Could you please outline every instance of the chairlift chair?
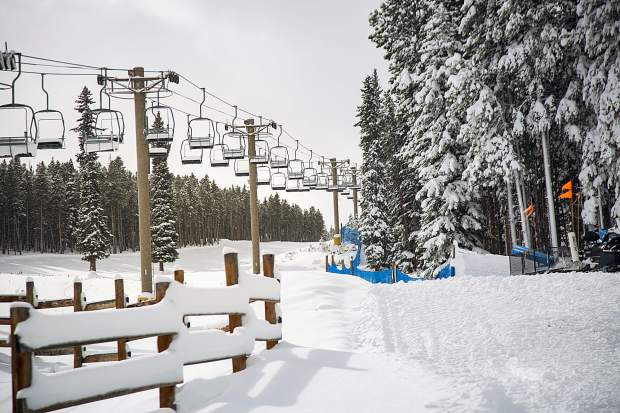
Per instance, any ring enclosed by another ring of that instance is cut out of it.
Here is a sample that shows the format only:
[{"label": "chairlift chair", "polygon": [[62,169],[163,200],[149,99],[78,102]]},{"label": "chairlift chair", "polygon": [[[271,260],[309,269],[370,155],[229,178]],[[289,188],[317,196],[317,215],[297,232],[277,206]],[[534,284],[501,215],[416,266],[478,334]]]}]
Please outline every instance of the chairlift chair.
[{"label": "chairlift chair", "polygon": [[36,155],[37,146],[35,140],[37,124],[34,121],[34,111],[30,106],[22,104],[12,103],[0,106],[0,120],[2,124],[0,135],[0,158],[11,158],[32,157]]},{"label": "chairlift chair", "polygon": [[[84,147],[85,151],[89,153],[98,152],[107,152],[116,151],[119,145],[124,139],[124,131],[125,127],[123,115],[120,111],[110,109],[111,99],[105,90],[107,81],[107,72],[101,83],[102,87],[100,91],[100,105],[99,109],[94,109],[93,113],[95,117],[95,135],[85,138]],[[104,92],[108,97],[108,108],[103,108],[103,96]]]},{"label": "chairlift chair", "polygon": [[311,151],[310,158],[308,162],[308,166],[304,169],[303,184],[306,188],[313,189],[317,186],[317,170],[313,166],[312,160],[313,154],[312,149]]},{"label": "chairlift chair", "polygon": [[183,165],[200,164],[202,163],[203,149],[195,149],[191,147],[191,142],[190,138],[186,138],[188,139],[183,140],[181,144],[180,154],[181,158],[181,162]]},{"label": "chairlift chair", "polygon": [[354,199],[354,197],[352,193],[348,195],[347,194],[347,199],[352,200]]},{"label": "chairlift chair", "polygon": [[342,190],[340,190],[341,195],[346,196],[352,195],[351,194],[351,192],[349,188],[344,187]]},{"label": "chairlift chair", "polygon": [[285,190],[287,186],[287,178],[285,173],[284,172],[276,171],[277,172],[272,172],[271,177],[271,188],[274,190]]},{"label": "chairlift chair", "polygon": [[191,120],[188,114],[188,136],[190,143],[190,147],[193,149],[211,149],[215,143],[215,129],[213,121],[209,118],[203,117],[202,110],[205,100],[205,89],[202,87],[203,99],[199,106],[199,116],[192,119]]},{"label": "chairlift chair", "polygon": [[235,113],[234,117],[230,126],[226,125],[225,128],[227,131],[230,127],[230,131],[223,134],[222,141],[226,146],[224,149],[223,154],[224,158],[229,160],[244,159],[245,157],[245,153],[244,134],[236,129],[235,125],[235,121],[237,117],[237,108],[235,105]]},{"label": "chairlift chair", "polygon": [[353,186],[353,182],[354,180],[352,171],[347,168],[343,170],[341,174],[342,178],[342,185],[349,188]]},{"label": "chairlift chair", "polygon": [[[173,110],[167,106],[161,105],[158,103],[157,105],[153,105],[145,110],[145,124],[144,137],[147,142],[172,142],[174,135],[174,124],[175,126]],[[159,116],[161,120],[161,125],[157,125],[157,117]]]},{"label": "chairlift chair", "polygon": [[42,150],[55,149],[60,149],[64,148],[65,127],[64,117],[60,111],[51,109],[49,107],[49,95],[44,86],[44,74],[41,74],[41,87],[46,96],[46,109],[41,110],[34,112],[34,121],[36,125],[36,135],[34,139],[37,144],[37,148]]},{"label": "chairlift chair", "polygon": [[215,132],[218,137],[218,143],[215,143],[213,147],[210,150],[210,165],[213,167],[229,167],[229,160],[224,157],[224,153],[227,147],[223,142],[222,144],[222,138],[219,131],[219,123],[215,122]]},{"label": "chairlift chair", "polygon": [[167,157],[171,146],[169,142],[162,142],[150,141],[148,151],[150,158],[158,158]]},{"label": "chairlift chair", "polygon": [[289,160],[288,165],[288,180],[303,180],[304,176],[305,164],[302,160],[297,158],[297,153],[299,146],[298,140],[296,140],[297,146],[295,150],[295,158]]},{"label": "chairlift chair", "polygon": [[284,146],[280,144],[280,137],[282,134],[282,125],[279,125],[279,134],[277,140],[277,145],[271,148],[269,152],[270,164],[271,169],[279,169],[288,168],[289,158],[288,149]]},{"label": "chairlift chair", "polygon": [[327,191],[330,192],[338,192],[340,188],[340,179],[337,178],[335,183],[331,175],[328,180]]},{"label": "chairlift chair", "polygon": [[289,179],[286,185],[286,192],[307,192],[311,189],[303,185],[303,181],[299,179],[295,179],[293,180]]},{"label": "chairlift chair", "polygon": [[266,140],[260,139],[255,139],[255,154],[250,157],[250,163],[260,165],[269,164],[269,157],[270,151],[269,146]]},{"label": "chairlift chair", "polygon": [[234,164],[234,168],[235,176],[242,177],[250,176],[249,175],[249,161],[246,159],[236,159]]},{"label": "chairlift chair", "polygon": [[0,129],[0,157],[10,157],[15,158],[35,156],[37,147],[35,140],[37,133],[37,124],[34,119],[35,118],[34,111],[30,106],[23,104],[15,103],[15,86],[16,82],[21,75],[21,54],[17,53],[18,74],[13,80],[11,86],[12,99],[10,104],[5,104],[0,106],[0,123],[2,126]]},{"label": "chairlift chair", "polygon": [[270,168],[266,165],[259,165],[256,169],[257,171],[256,184],[260,186],[265,185],[270,185],[271,181],[271,172]]},{"label": "chairlift chair", "polygon": [[328,188],[329,183],[330,179],[329,180],[329,175],[323,172],[318,172],[320,173],[317,173],[316,181],[317,183],[314,189],[321,190],[327,190]]}]

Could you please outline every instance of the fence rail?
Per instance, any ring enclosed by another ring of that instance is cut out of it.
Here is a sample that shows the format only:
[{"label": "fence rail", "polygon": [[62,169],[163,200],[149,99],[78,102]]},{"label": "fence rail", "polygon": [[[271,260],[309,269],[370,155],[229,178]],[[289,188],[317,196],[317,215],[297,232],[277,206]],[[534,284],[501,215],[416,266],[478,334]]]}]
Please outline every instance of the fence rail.
[{"label": "fence rail", "polygon": [[[279,300],[279,282],[273,278],[273,255],[263,255],[264,278],[255,275],[239,276],[237,252],[224,254],[226,287],[195,288],[184,285],[184,272],[175,271],[175,280],[161,279],[156,282],[156,298],[146,304],[127,308],[121,279],[115,280],[115,299],[97,302],[90,309],[106,309],[106,311],[89,311],[83,303],[81,285],[74,285],[74,312],[49,314],[36,308],[31,302],[14,302],[11,306],[11,361],[13,381],[13,413],[45,412],[156,388],[159,389],[160,407],[175,408],[176,385],[183,382],[183,366],[231,358],[233,373],[246,369],[246,359],[252,352],[255,341],[266,341],[268,349],[273,348],[281,338],[281,327],[278,323],[275,305]],[[57,351],[73,349],[76,369],[43,375],[33,365],[33,356],[38,350]],[[77,368],[90,359],[82,356],[82,345],[118,341],[118,357],[99,356],[97,361],[111,361],[112,363],[85,368]],[[189,329],[185,321],[186,316],[199,316],[225,313],[229,316],[227,332],[221,329]],[[146,337],[157,337],[158,354],[130,358],[123,352],[127,341]],[[250,301],[265,301],[265,320],[256,319],[250,306]]]}]

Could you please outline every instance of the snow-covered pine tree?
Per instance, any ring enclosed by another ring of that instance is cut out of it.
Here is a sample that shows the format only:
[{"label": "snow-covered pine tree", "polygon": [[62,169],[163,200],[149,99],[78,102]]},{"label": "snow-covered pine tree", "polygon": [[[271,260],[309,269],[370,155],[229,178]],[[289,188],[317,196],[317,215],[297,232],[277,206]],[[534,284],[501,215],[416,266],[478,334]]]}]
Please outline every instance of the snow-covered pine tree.
[{"label": "snow-covered pine tree", "polygon": [[620,180],[617,175],[620,168],[620,45],[618,41],[620,37],[620,3],[615,1],[578,0],[576,12],[578,17],[576,33],[581,55],[577,64],[577,72],[583,83],[582,95],[583,100],[594,113],[594,119],[587,131],[583,144],[583,164],[579,177],[584,198],[583,220],[588,224],[598,224],[603,215],[599,209],[600,192],[612,192],[615,203],[612,211],[614,218],[620,217]]},{"label": "snow-covered pine tree", "polygon": [[[177,245],[178,235],[175,225],[176,224],[174,207],[173,176],[169,171],[166,157],[153,158],[153,169],[151,177],[151,207],[152,211],[151,218],[152,254],[152,259],[154,263],[159,263],[159,270],[164,271],[164,262],[174,262],[178,257]],[[163,122],[158,111],[153,126],[155,128],[163,127]]]},{"label": "snow-covered pine tree", "polygon": [[361,137],[360,141],[363,157],[362,171],[361,208],[359,229],[363,244],[368,266],[373,269],[378,269],[387,264],[390,250],[390,227],[388,219],[387,191],[385,187],[385,174],[383,134],[382,94],[378,79],[377,71],[375,70],[372,75],[366,77],[363,83],[362,92],[362,104],[358,107],[357,116],[359,120],[356,124],[360,129]]},{"label": "snow-covered pine tree", "polygon": [[102,196],[100,186],[100,167],[97,161],[97,153],[87,153],[85,149],[85,140],[95,135],[95,118],[90,106],[94,102],[87,87],[84,87],[76,102],[77,104],[76,110],[80,113],[77,126],[72,130],[78,133],[80,151],[77,157],[80,168],[80,197],[79,220],[77,224],[77,248],[82,254],[82,259],[89,261],[89,271],[96,272],[96,260],[108,257],[111,243],[111,235],[107,226],[107,218],[104,213]]}]

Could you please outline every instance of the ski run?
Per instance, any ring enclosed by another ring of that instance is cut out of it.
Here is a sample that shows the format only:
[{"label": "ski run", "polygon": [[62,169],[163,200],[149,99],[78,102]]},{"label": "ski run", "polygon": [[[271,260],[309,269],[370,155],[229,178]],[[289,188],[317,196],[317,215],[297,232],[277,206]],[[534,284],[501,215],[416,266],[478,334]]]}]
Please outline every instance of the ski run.
[{"label": "ski run", "polygon": [[[620,275],[607,273],[576,273],[510,277],[495,275],[481,277],[465,276],[390,285],[368,283],[353,276],[324,273],[324,247],[320,244],[284,243],[266,243],[263,248],[276,254],[276,274],[281,280],[282,341],[273,349],[265,351],[263,343],[257,343],[246,370],[232,375],[229,360],[184,367],[184,383],[177,391],[177,407],[180,412],[590,412],[617,412],[620,408],[620,296]],[[87,301],[109,298],[113,293],[113,278],[120,275],[126,281],[126,292],[132,303],[139,292],[138,254],[120,254],[102,262],[98,274],[87,273],[78,255],[26,254],[0,257],[0,284],[4,293],[19,292],[28,276],[34,280],[39,297],[71,297],[73,278],[82,277]],[[222,251],[229,247],[239,251],[242,277],[249,273],[250,242],[223,241],[219,246],[184,248],[173,268],[184,268],[189,287],[225,286]],[[66,409],[72,412],[149,412],[158,410],[158,392],[152,390]],[[125,370],[132,380],[145,380],[158,372],[149,367],[148,360],[157,352],[154,338],[131,342],[132,359],[137,369]],[[4,349],[0,361],[0,411],[11,411],[10,349]],[[36,357],[35,366],[43,374],[72,369],[72,356]],[[191,324],[219,325],[227,321],[216,315]],[[98,386],[96,380],[84,380],[72,385],[78,387]],[[107,345],[95,345],[90,351],[104,351]],[[2,304],[3,315],[8,314],[8,304]],[[103,366],[84,367],[85,373]],[[258,315],[263,308],[253,304]]]}]

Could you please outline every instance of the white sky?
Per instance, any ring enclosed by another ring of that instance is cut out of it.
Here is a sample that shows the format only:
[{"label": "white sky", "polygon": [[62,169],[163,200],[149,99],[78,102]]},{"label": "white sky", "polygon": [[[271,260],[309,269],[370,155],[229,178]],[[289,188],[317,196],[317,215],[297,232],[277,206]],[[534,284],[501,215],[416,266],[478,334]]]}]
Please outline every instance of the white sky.
[{"label": "white sky", "polygon": [[[8,41],[9,48],[31,55],[94,65],[120,68],[142,66],[148,69],[169,69],[179,72],[213,93],[256,114],[263,114],[281,123],[306,146],[323,155],[361,162],[358,129],[353,126],[363,78],[376,67],[383,79],[387,74],[381,53],[367,38],[370,31],[368,14],[380,4],[379,0],[302,1],[280,0],[254,1],[169,1],[159,0],[137,1],[107,0],[90,1],[48,0],[3,0],[0,9],[0,42]],[[50,94],[50,106],[63,112],[69,129],[75,125],[74,100],[85,84],[99,97],[95,77],[48,77],[45,84]],[[186,119],[176,114],[176,135],[169,159],[172,172],[182,174],[208,175],[221,186],[242,185],[247,178],[235,178],[232,169],[212,168],[207,164],[186,166],[180,164],[179,146],[186,133]],[[130,169],[135,170],[135,140],[132,102],[113,100],[113,108],[123,111],[126,121],[125,141],[118,153]],[[328,228],[333,223],[331,193],[320,191],[294,194],[280,191],[279,195],[304,207],[315,206],[323,212]],[[40,75],[24,74],[16,84],[17,101],[42,110],[45,100],[40,88]],[[74,156],[77,146],[74,135],[69,132],[67,150],[40,152],[34,162],[47,161],[53,157],[62,161]],[[199,106],[177,96],[161,102],[195,113]],[[340,197],[340,218],[343,223],[352,211],[351,200]],[[197,99],[201,97],[199,91],[182,82],[178,90]],[[0,90],[0,104],[10,103],[10,92]],[[263,198],[271,193],[269,187],[259,187],[259,198]],[[212,99],[207,98],[206,104],[231,111]],[[224,116],[206,111],[205,115],[226,121]],[[50,70],[40,67],[24,66],[24,70]],[[99,154],[102,162],[109,162],[109,154]],[[0,73],[0,82],[10,78],[7,73]]]}]

